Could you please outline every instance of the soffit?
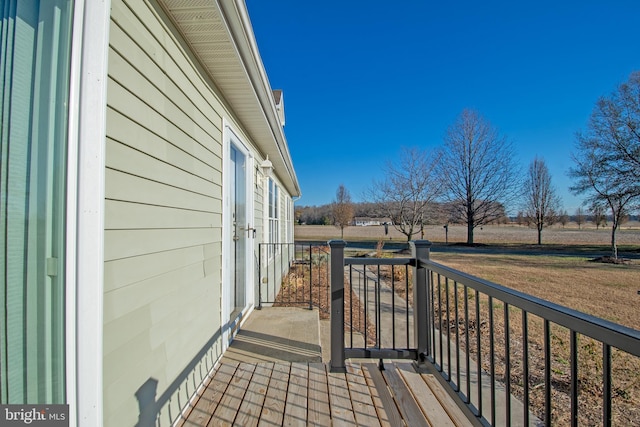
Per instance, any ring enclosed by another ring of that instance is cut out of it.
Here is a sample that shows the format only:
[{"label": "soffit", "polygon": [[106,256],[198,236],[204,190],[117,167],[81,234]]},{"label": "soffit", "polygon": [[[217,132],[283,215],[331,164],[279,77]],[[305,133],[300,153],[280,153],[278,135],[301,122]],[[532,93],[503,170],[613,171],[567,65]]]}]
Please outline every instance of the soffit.
[{"label": "soffit", "polygon": [[[252,32],[247,32],[236,1],[222,0],[224,8],[216,0],[161,0],[162,5],[193,52],[210,75],[223,96],[260,150],[273,162],[275,172],[290,193],[295,196],[300,194],[299,188],[282,129],[277,121],[273,96],[264,76],[264,70],[252,37]],[[269,99],[264,95],[268,92]]]}]

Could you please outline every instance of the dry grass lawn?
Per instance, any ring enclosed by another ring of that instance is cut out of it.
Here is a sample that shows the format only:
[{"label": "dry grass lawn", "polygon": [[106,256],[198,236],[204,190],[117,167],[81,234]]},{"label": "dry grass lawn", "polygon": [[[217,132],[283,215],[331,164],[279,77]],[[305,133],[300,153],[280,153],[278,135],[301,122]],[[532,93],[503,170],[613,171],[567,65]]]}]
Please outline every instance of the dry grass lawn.
[{"label": "dry grass lawn", "polygon": [[[574,224],[568,224],[565,228],[559,225],[543,230],[542,236],[543,244],[552,245],[610,245],[610,227],[596,229],[590,225],[579,228]],[[476,229],[474,236],[475,243],[486,244],[535,244],[537,240],[537,233],[535,229],[514,225],[491,225]],[[406,241],[406,237],[390,226],[387,235],[383,226],[352,226],[344,228],[344,239],[349,242],[366,240],[373,241],[381,240]],[[334,226],[295,225],[295,239],[323,241],[340,238],[340,230]],[[618,232],[618,244],[623,245],[631,245],[640,248],[640,222],[630,222],[623,225]],[[413,239],[425,238],[435,243],[445,243],[445,232],[444,227],[431,225],[426,227],[424,237],[419,234],[414,235]],[[450,225],[448,229],[448,243],[466,242],[466,227],[459,225]]]},{"label": "dry grass lawn", "polygon": [[633,328],[640,330],[640,317],[637,312],[640,305],[640,262],[618,265],[588,262],[585,258],[550,256],[533,256],[494,254],[461,254],[435,253],[431,256],[435,261],[476,276],[531,295]]}]

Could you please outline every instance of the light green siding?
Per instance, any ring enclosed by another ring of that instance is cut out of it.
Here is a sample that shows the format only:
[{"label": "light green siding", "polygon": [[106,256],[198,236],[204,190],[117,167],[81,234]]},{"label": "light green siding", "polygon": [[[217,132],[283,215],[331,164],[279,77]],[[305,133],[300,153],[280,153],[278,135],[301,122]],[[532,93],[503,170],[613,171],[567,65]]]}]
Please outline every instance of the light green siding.
[{"label": "light green siding", "polygon": [[[113,0],[111,13],[108,85],[105,188],[104,307],[104,425],[109,426],[134,425],[141,421],[158,420],[158,425],[170,425],[222,354],[222,341],[223,247],[223,176],[225,123],[229,124],[255,163],[252,224],[256,228],[255,251],[264,236],[263,224],[266,204],[259,166],[266,156],[258,151],[227,102],[221,97],[215,84],[196,61],[168,19],[153,0]],[[152,403],[141,409],[138,401],[146,399]]]},{"label": "light green siding", "polygon": [[113,0],[110,36],[106,153],[104,341],[104,425],[109,426],[136,425],[141,415],[136,393],[145,385],[151,385],[151,396],[158,404],[162,424],[167,425],[195,391],[194,384],[199,384],[221,354],[222,230],[222,119],[229,116],[209,82],[188,54],[158,10],[139,0]]}]

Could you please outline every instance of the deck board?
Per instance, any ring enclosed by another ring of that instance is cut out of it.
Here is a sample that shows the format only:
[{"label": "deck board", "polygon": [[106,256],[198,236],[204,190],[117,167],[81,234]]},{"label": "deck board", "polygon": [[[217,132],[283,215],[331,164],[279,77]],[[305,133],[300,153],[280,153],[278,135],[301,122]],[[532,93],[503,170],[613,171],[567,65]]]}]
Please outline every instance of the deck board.
[{"label": "deck board", "polygon": [[437,398],[433,393],[431,389],[420,376],[408,374],[404,374],[406,368],[403,366],[399,366],[398,370],[411,391],[413,396],[425,415],[429,424],[433,426],[451,427],[455,427],[456,424],[452,421],[450,416],[442,406]]},{"label": "deck board", "polygon": [[196,403],[192,409],[189,418],[182,424],[190,426],[202,426],[207,425],[217,407],[237,368],[237,362],[228,364],[220,365],[211,379],[208,386],[202,392]]},{"label": "deck board", "polygon": [[456,405],[438,385],[438,381],[428,375],[416,373],[409,363],[385,363],[386,370],[381,372],[374,362],[357,363],[347,362],[347,373],[333,373],[324,363],[281,362],[255,363],[236,363],[221,363],[212,375],[209,383],[201,392],[196,402],[176,425],[183,426],[283,426],[287,425],[342,426],[364,425],[369,426],[420,426],[437,425],[461,427],[471,425]]},{"label": "deck board", "polygon": [[234,423],[236,425],[241,425],[247,427],[257,426],[259,421],[267,391],[271,374],[273,370],[273,362],[257,365],[252,377],[241,405],[236,416]]},{"label": "deck board", "polygon": [[385,369],[382,373],[388,385],[394,392],[394,399],[401,413],[403,419],[408,426],[412,426],[428,425],[426,419],[405,383],[396,369],[396,365],[392,363],[391,364],[387,364]]},{"label": "deck board", "polygon": [[350,399],[348,387],[345,374],[339,373],[333,373],[329,372],[328,374],[329,397],[330,401],[331,413],[334,426],[351,426],[355,425],[355,421],[352,404]]},{"label": "deck board", "polygon": [[325,365],[321,363],[309,363],[309,379],[308,402],[308,425],[313,426],[320,426],[325,427],[331,424],[330,411],[327,378]]},{"label": "deck board", "polygon": [[289,385],[286,402],[284,418],[284,425],[301,425],[307,421],[307,402],[308,380],[308,364],[300,363],[292,363],[289,379]]},{"label": "deck board", "polygon": [[367,385],[360,365],[355,365],[351,363],[347,363],[347,372],[346,377],[356,421],[358,425],[373,427],[381,426],[380,424],[372,398],[370,390]]},{"label": "deck board", "polygon": [[389,422],[392,426],[400,426],[404,423],[401,415],[394,401],[393,396],[387,386],[383,376],[376,366],[372,364],[368,364],[362,367],[367,371],[367,378],[370,382],[370,387],[372,387],[376,390],[383,409],[388,418]]},{"label": "deck board", "polygon": [[250,383],[251,378],[255,369],[256,365],[251,363],[242,363],[237,368],[223,396],[207,426],[232,426]]},{"label": "deck board", "polygon": [[290,368],[290,364],[277,363],[274,366],[259,423],[258,426],[271,426],[282,425],[289,379]]}]

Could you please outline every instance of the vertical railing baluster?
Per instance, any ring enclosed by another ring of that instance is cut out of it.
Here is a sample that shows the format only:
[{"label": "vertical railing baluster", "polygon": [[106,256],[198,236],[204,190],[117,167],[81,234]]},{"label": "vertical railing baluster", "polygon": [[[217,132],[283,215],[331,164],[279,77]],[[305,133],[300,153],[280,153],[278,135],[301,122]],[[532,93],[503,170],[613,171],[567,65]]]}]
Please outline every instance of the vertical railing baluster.
[{"label": "vertical railing baluster", "polygon": [[449,286],[449,278],[445,278],[445,294],[446,316],[446,332],[447,356],[447,376],[448,381],[451,381],[451,373],[452,369],[451,364],[451,337],[450,314],[450,309]]},{"label": "vertical railing baluster", "polygon": [[[278,275],[280,278],[280,289],[282,289],[282,280],[283,276],[282,273],[284,270],[282,263],[284,256],[282,252],[282,243],[278,245],[278,251],[280,254],[280,272],[279,270]],[[289,289],[289,301],[291,301],[291,289]],[[279,266],[275,265],[274,267],[276,268]],[[275,297],[274,295],[274,299],[275,301]],[[275,290],[274,293],[275,295]]]},{"label": "vertical railing baluster", "polygon": [[375,338],[376,346],[380,349],[380,328],[381,318],[379,317],[383,314],[380,311],[380,283],[376,283],[373,288],[373,293],[375,301],[376,299],[376,304],[373,311],[375,315],[376,323],[375,328],[376,334]]},{"label": "vertical railing baluster", "polygon": [[551,365],[552,361],[551,357],[552,353],[551,344],[551,340],[550,321],[546,319],[544,321],[544,349],[545,365],[544,369],[545,387],[545,426],[551,427],[552,401]]},{"label": "vertical railing baluster", "polygon": [[[391,265],[391,289],[392,307],[395,307],[395,284],[394,265]],[[393,349],[396,349],[395,319],[395,315],[393,315],[391,320],[392,326],[392,345]]]},{"label": "vertical railing baluster", "polygon": [[478,417],[482,417],[483,412],[482,409],[482,365],[481,348],[481,344],[480,301],[480,295],[478,290],[476,290],[475,293],[476,322],[476,335],[477,357],[476,365],[477,373],[478,412]]},{"label": "vertical railing baluster", "polygon": [[[380,263],[377,266],[377,277],[376,281],[377,287],[377,293],[376,310],[377,314],[376,318],[377,328],[377,332],[376,336],[379,348],[383,348],[382,339],[382,329],[381,325],[382,321],[381,316],[381,285],[382,287],[380,272]],[[392,317],[395,313],[394,307],[392,307]]]},{"label": "vertical railing baluster", "polygon": [[578,351],[577,334],[574,330],[570,330],[571,373],[571,425],[574,427],[578,427]]},{"label": "vertical railing baluster", "polygon": [[[430,289],[430,297],[431,311],[430,309],[431,317],[431,325],[432,331],[431,344],[431,353],[432,359],[435,363],[437,361],[436,346],[437,335],[436,332],[436,298],[435,293],[436,283],[438,279],[435,279],[432,277]],[[439,274],[436,275],[439,276]]]},{"label": "vertical railing baluster", "polygon": [[425,273],[426,284],[424,300],[426,312],[426,325],[425,331],[426,337],[426,357],[432,357],[433,349],[432,337],[432,333],[431,329],[433,324],[433,314],[431,300],[430,298],[433,280],[433,272],[427,269]]},{"label": "vertical railing baluster", "polygon": [[342,240],[333,240],[328,243],[331,249],[331,355],[330,368],[331,372],[337,372],[346,373],[344,343],[344,249],[347,243]]},{"label": "vertical railing baluster", "polygon": [[[267,260],[267,271],[268,275],[270,270],[273,277],[273,279],[270,283],[268,279],[267,291],[268,295],[273,294],[273,297],[269,297],[270,302],[271,301],[275,301],[276,294],[275,289],[276,276],[275,269],[276,269],[275,264],[275,247],[272,243],[268,245],[272,248],[273,254],[273,262],[270,262],[270,259]],[[274,290],[272,291],[274,292],[270,293],[269,288],[269,282]]]},{"label": "vertical railing baluster", "polygon": [[523,413],[525,426],[529,426],[529,409],[530,405],[529,388],[529,361],[528,328],[528,313],[524,310],[522,310],[523,338],[522,336],[523,348],[523,383],[524,403]]},{"label": "vertical railing baluster", "polygon": [[[364,292],[363,290],[364,298],[364,307],[362,310],[364,313],[364,348],[368,348],[368,290],[368,284],[367,275],[363,272],[359,274],[363,275],[362,279],[364,282]],[[363,267],[364,269],[364,264]]]},{"label": "vertical railing baluster", "polygon": [[258,305],[258,309],[262,309],[262,248],[263,244],[259,242],[258,247],[258,298],[259,300]]},{"label": "vertical railing baluster", "polygon": [[495,386],[496,382],[495,377],[495,347],[494,324],[493,301],[493,297],[489,295],[488,299],[489,321],[489,353],[490,375],[490,396],[491,404],[490,402],[491,416],[491,425],[496,425],[496,419]]},{"label": "vertical railing baluster", "polygon": [[458,285],[457,281],[454,281],[454,297],[455,319],[455,346],[456,368],[456,385],[454,389],[457,393],[460,389],[460,383],[461,379],[460,368],[460,353],[459,330],[459,313],[458,290]]},{"label": "vertical railing baluster", "polygon": [[471,376],[470,361],[470,348],[469,325],[469,314],[468,297],[469,297],[467,285],[464,285],[464,299],[465,321],[465,352],[466,374],[466,402],[468,405],[471,401],[471,381],[470,374]]},{"label": "vertical railing baluster", "polygon": [[[353,283],[353,267],[350,263],[349,268],[349,288],[348,293],[349,291],[350,308],[349,313],[350,311],[350,347],[353,348],[353,332],[354,328],[353,313],[353,308],[352,310],[353,304],[352,299],[354,294],[352,285]],[[359,283],[358,289],[360,300],[361,298],[361,287]],[[360,318],[358,313],[358,323]]]},{"label": "vertical railing baluster", "polygon": [[441,277],[439,274],[438,279],[438,287],[437,291],[438,299],[438,325],[439,347],[439,357],[438,361],[440,368],[439,370],[442,371],[444,363],[443,362],[443,348],[442,315],[441,281]]},{"label": "vertical railing baluster", "polygon": [[[327,288],[325,293],[326,295],[326,307],[329,307],[330,301],[330,287],[328,282],[327,284]],[[329,253],[327,253],[325,265],[325,273],[327,277],[328,278],[330,274],[329,267]],[[319,278],[319,289],[320,287],[320,283],[321,283],[320,279],[320,275]],[[350,285],[350,290],[351,288],[351,283]],[[320,288],[319,291],[320,293]],[[320,301],[320,296],[319,299]]]},{"label": "vertical railing baluster", "polygon": [[[409,279],[408,274],[405,274],[405,321],[408,329],[409,321]],[[406,343],[406,348],[410,348],[410,340],[408,331],[405,331]]]},{"label": "vertical railing baluster", "polygon": [[505,384],[505,421],[506,419],[505,427],[511,427],[511,378],[510,371],[511,373],[510,352],[510,336],[509,313],[509,305],[504,302],[504,323],[505,345],[505,376],[504,380]]},{"label": "vertical railing baluster", "polygon": [[612,422],[611,401],[612,397],[611,392],[611,346],[607,344],[603,343],[603,427],[610,427]]},{"label": "vertical railing baluster", "polygon": [[[310,261],[309,268],[309,310],[313,310],[313,272],[312,267],[313,263],[314,262]],[[320,270],[321,261],[320,254],[320,249],[318,246],[318,270]],[[310,253],[312,249],[310,243]],[[318,300],[318,305],[319,303],[319,298]],[[295,247],[294,250],[295,252]]]}]

